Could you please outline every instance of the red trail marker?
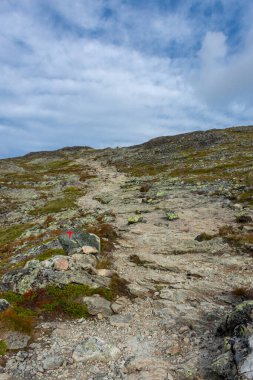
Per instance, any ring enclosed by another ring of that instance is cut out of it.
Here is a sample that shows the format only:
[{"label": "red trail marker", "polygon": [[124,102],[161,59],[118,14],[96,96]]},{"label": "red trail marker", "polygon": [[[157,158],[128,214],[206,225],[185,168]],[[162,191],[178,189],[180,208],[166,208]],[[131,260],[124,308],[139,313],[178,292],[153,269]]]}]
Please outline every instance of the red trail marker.
[{"label": "red trail marker", "polygon": [[67,233],[70,240],[71,238],[74,233],[74,231],[67,231]]}]

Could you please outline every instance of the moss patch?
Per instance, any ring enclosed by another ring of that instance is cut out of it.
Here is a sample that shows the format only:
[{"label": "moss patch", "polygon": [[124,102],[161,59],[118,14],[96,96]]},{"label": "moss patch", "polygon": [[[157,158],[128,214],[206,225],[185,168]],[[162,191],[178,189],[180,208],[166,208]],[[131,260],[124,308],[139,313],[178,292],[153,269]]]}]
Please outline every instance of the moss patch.
[{"label": "moss patch", "polygon": [[48,202],[45,206],[39,208],[33,209],[35,210],[30,211],[30,214],[35,216],[43,214],[57,213],[62,211],[63,210],[73,208],[75,207],[75,203],[73,199],[71,198],[65,197],[67,198],[62,198],[53,200]]},{"label": "moss patch", "polygon": [[15,225],[8,227],[1,227],[0,230],[0,245],[4,245],[9,243],[13,241],[22,235],[23,231],[24,232],[31,227],[31,224],[23,224],[19,225]]},{"label": "moss patch", "polygon": [[5,355],[7,350],[7,346],[5,342],[6,341],[0,340],[0,356],[1,356]]},{"label": "moss patch", "polygon": [[40,254],[35,256],[36,259],[40,261],[43,261],[49,259],[54,256],[59,255],[65,255],[65,251],[64,250],[60,248],[55,248],[57,249],[49,249],[44,252]]}]

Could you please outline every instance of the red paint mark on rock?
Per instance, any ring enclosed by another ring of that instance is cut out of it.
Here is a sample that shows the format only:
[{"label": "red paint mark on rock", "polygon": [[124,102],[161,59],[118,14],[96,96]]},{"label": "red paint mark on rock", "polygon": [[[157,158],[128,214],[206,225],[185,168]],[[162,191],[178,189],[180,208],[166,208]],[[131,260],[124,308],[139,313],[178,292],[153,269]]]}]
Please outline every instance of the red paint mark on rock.
[{"label": "red paint mark on rock", "polygon": [[74,231],[67,231],[67,233],[70,240],[71,238],[74,233]]}]

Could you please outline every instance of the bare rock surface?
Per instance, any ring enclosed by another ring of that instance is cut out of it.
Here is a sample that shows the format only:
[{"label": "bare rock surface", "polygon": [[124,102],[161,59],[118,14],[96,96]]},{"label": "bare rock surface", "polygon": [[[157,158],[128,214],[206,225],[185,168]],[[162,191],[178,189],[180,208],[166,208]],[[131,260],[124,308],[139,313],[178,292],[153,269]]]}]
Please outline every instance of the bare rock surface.
[{"label": "bare rock surface", "polygon": [[[105,150],[96,159],[82,155],[75,162],[84,167],[88,166],[95,177],[90,176],[85,182],[85,193],[76,200],[78,211],[71,209],[72,220],[78,220],[77,227],[86,225],[87,221],[108,218],[119,234],[112,256],[112,269],[97,268],[97,259],[94,254],[102,248],[95,236],[92,240],[93,248],[88,250],[84,234],[71,238],[59,239],[68,256],[39,262],[35,260],[26,265],[19,280],[20,288],[11,288],[23,292],[30,288],[38,277],[41,281],[63,284],[74,283],[105,287],[109,286],[110,278],[116,273],[127,281],[130,299],[122,294],[111,303],[98,296],[87,297],[84,301],[93,317],[88,319],[64,320],[60,318],[47,321],[41,320],[37,327],[38,337],[24,350],[6,356],[5,375],[21,379],[116,380],[183,380],[252,379],[252,336],[248,330],[247,343],[248,353],[237,368],[231,366],[231,350],[223,351],[224,338],[238,336],[231,334],[232,322],[239,299],[231,293],[234,288],[252,289],[252,257],[219,234],[220,229],[228,225],[238,229],[236,218],[240,207],[230,207],[223,196],[212,194],[212,189],[161,180],[150,184],[149,197],[140,191],[142,180],[121,173],[104,161]],[[56,216],[55,229],[58,224],[66,228],[65,221],[68,214],[66,210]],[[146,223],[127,223],[133,215],[143,215]],[[5,282],[16,283],[16,273],[3,275]],[[241,230],[245,234],[252,234],[252,225],[248,222]],[[213,238],[194,240],[205,231]],[[47,269],[46,280],[38,276],[42,267]],[[246,312],[249,324],[253,314],[249,306]],[[215,336],[219,325],[226,336]],[[177,214],[176,218],[166,218],[171,209]],[[231,315],[226,320],[227,325],[222,325],[225,315]]]}]

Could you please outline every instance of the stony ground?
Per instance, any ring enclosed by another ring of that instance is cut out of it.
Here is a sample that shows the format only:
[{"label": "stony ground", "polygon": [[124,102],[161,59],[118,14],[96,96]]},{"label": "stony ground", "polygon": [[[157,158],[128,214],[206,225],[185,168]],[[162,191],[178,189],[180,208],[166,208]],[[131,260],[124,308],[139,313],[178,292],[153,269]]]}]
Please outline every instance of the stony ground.
[{"label": "stony ground", "polygon": [[[115,166],[107,164],[102,156],[78,157],[73,163],[87,168],[94,176],[78,187],[86,193],[76,199],[79,215],[87,218],[90,214],[113,215],[112,225],[119,236],[113,252],[112,269],[129,282],[130,298],[120,297],[114,306],[116,313],[106,316],[101,313],[90,319],[41,321],[36,327],[36,334],[31,343],[22,350],[9,352],[1,374],[0,379],[35,379],[102,380],[113,379],[146,380],[221,379],[211,371],[211,363],[222,351],[222,339],[215,337],[215,329],[220,319],[242,300],[233,289],[252,289],[252,254],[231,243],[219,233],[223,226],[239,229],[236,220],[242,206],[213,191],[209,185],[162,181],[153,181],[148,191],[140,191],[140,186],[150,181],[136,178],[118,171]],[[110,357],[102,357],[92,361],[79,361],[74,353],[81,342],[90,337],[97,337],[109,345],[106,349],[113,352]],[[252,234],[253,228],[252,222],[240,226],[242,234]],[[67,227],[69,215],[63,212],[60,220],[54,222]],[[138,223],[128,224],[128,218],[141,215],[144,219]],[[179,217],[171,221],[165,216],[172,211]],[[211,235],[211,239],[194,239],[204,233]],[[74,210],[70,225],[75,226],[76,217]],[[251,208],[246,206],[244,210],[253,217]],[[151,201],[147,202],[148,193]]]}]

